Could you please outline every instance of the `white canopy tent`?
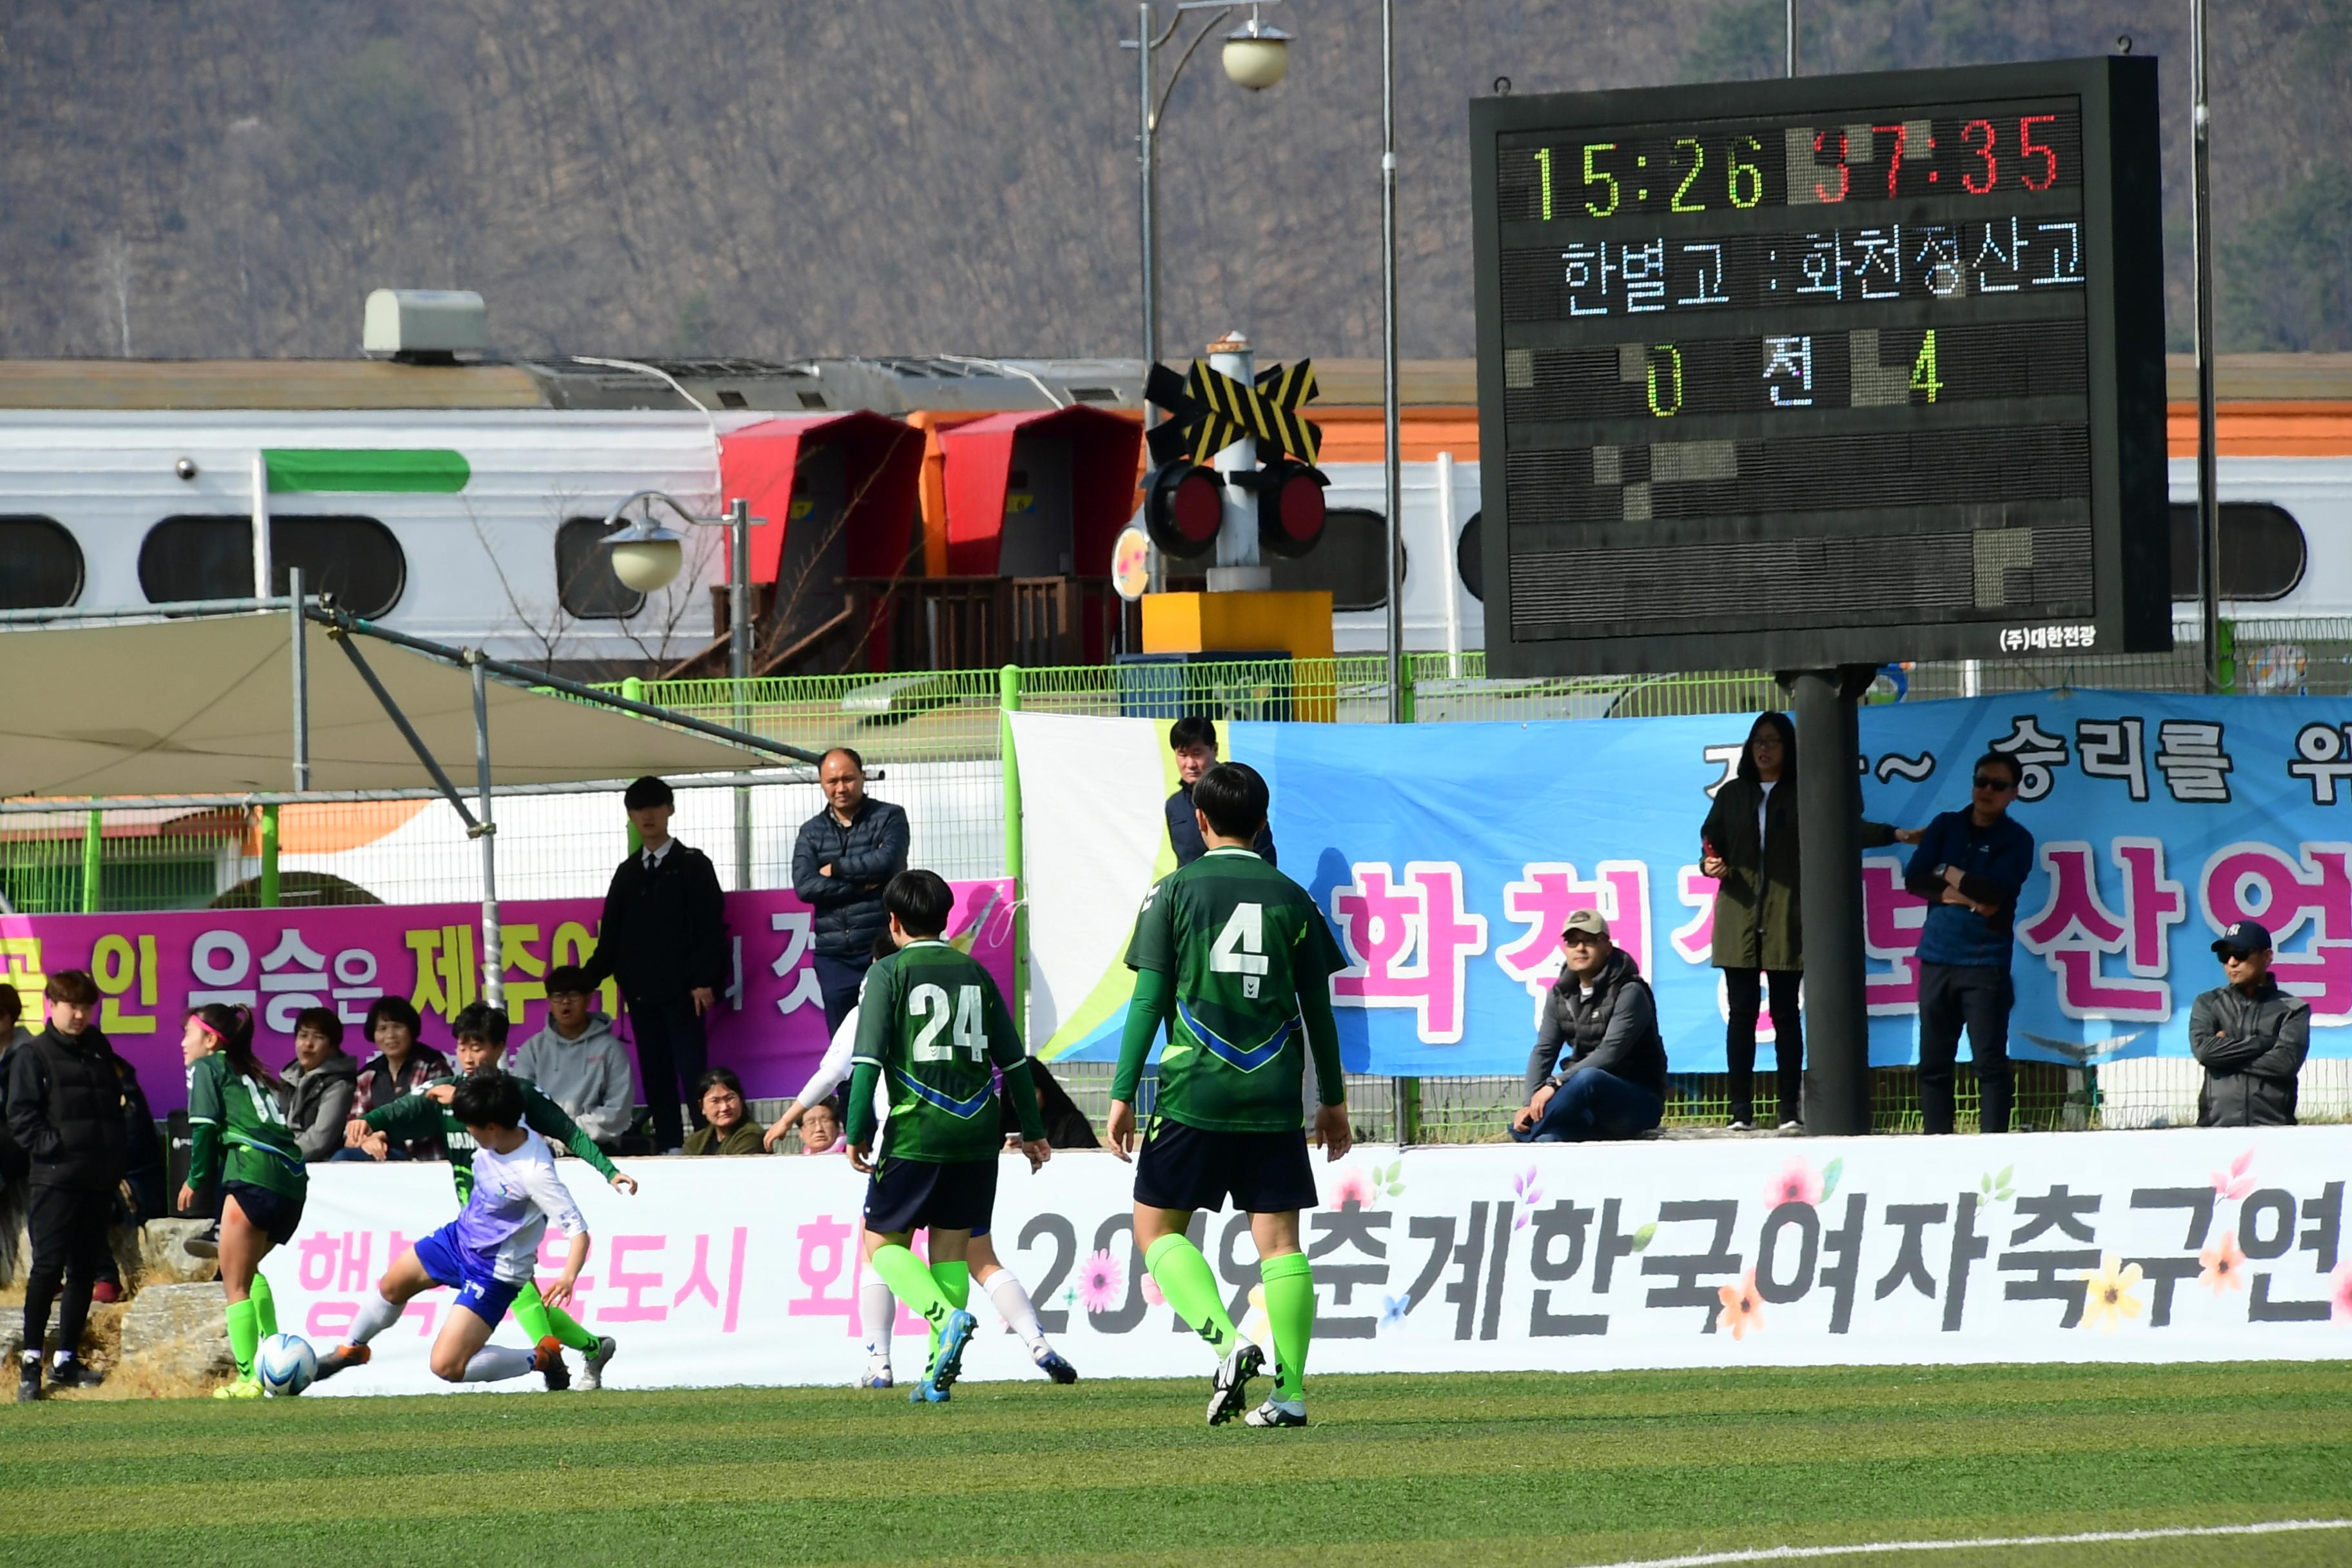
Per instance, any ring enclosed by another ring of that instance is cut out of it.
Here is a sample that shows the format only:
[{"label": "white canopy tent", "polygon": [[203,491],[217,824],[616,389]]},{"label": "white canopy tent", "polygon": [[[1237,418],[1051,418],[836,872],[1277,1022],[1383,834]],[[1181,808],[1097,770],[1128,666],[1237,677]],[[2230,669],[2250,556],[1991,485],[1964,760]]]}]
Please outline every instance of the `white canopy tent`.
[{"label": "white canopy tent", "polygon": [[[290,598],[142,624],[0,625],[0,670],[15,698],[0,719],[0,800],[34,797],[47,803],[287,794],[408,791],[428,784],[450,801],[482,847],[485,994],[501,1002],[493,789],[667,774],[732,773],[752,762],[804,765],[817,759],[806,752],[374,627],[341,613],[313,607],[298,616]],[[475,799],[471,810],[451,778],[447,763],[471,757]]]}]

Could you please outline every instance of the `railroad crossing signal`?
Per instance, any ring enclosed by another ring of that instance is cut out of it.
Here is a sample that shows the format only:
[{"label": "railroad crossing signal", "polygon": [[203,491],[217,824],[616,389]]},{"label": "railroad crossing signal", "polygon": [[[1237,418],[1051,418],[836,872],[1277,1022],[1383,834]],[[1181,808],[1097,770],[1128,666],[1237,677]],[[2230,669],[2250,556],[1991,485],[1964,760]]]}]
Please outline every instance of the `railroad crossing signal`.
[{"label": "railroad crossing signal", "polygon": [[1145,384],[1146,400],[1170,413],[1170,419],[1150,431],[1149,446],[1155,465],[1183,458],[1197,465],[1244,437],[1255,437],[1267,457],[1283,452],[1311,467],[1319,449],[1320,429],[1297,413],[1318,392],[1310,360],[1292,365],[1269,367],[1248,384],[1195,360],[1184,378],[1162,365],[1152,365]]}]

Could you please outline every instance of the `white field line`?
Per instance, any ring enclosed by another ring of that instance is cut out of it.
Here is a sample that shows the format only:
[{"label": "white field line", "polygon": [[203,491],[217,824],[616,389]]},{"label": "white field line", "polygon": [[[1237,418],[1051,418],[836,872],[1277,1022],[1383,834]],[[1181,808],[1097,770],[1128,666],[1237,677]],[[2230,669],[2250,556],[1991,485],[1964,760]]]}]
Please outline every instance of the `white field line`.
[{"label": "white field line", "polygon": [[1942,1552],[1982,1548],[2009,1548],[2143,1541],[2189,1537],[2259,1535],[2282,1532],[2352,1529],[2352,1519],[2265,1521],[2235,1525],[2191,1526],[2028,1536],[1915,1541],[1892,1541],[1850,1544],[1761,1548],[1654,1559],[1628,1560],[1598,1568],[1708,1568],[1712,1565],[1823,1558],[1870,1553]]}]

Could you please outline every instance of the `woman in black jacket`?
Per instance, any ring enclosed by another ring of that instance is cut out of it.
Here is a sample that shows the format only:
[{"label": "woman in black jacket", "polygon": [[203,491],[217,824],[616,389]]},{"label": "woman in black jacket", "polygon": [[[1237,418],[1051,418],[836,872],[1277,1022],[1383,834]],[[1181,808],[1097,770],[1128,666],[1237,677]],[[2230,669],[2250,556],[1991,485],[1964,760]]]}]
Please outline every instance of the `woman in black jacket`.
[{"label": "woman in black jacket", "polygon": [[[1800,998],[1803,964],[1801,898],[1801,858],[1796,795],[1797,749],[1793,725],[1785,714],[1769,710],[1757,720],[1743,749],[1736,776],[1719,787],[1702,827],[1702,873],[1717,880],[1712,935],[1712,963],[1724,975],[1727,1017],[1726,1047],[1733,1131],[1753,1127],[1753,1081],[1758,1022],[1768,984],[1778,1068],[1778,1112],[1782,1131],[1801,1130],[1802,1045]],[[1864,821],[1860,840],[1864,848],[1918,840],[1919,833]]]}]

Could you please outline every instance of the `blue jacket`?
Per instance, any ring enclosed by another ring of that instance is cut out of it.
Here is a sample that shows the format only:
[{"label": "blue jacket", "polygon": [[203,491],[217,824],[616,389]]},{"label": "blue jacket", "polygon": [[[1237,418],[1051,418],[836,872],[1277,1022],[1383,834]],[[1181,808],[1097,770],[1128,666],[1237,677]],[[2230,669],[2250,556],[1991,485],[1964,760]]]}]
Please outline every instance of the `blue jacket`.
[{"label": "blue jacket", "polygon": [[[2032,835],[2006,814],[1989,827],[1975,827],[1968,809],[1939,814],[1928,824],[1906,871],[1906,888],[1930,902],[1918,952],[1921,961],[1946,965],[2009,968],[2016,901],[2034,863]],[[1938,902],[1945,882],[1941,868],[1957,865],[1963,874],[1959,890],[1979,902],[1996,906],[1990,917],[1958,905]]]}]

